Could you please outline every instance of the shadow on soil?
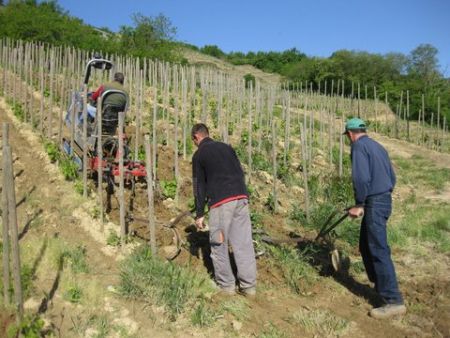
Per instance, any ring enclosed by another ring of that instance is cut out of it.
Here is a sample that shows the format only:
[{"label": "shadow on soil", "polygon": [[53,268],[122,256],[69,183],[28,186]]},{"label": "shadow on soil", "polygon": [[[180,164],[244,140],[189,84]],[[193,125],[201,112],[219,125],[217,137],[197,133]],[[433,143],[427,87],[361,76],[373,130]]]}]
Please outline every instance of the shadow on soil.
[{"label": "shadow on soil", "polygon": [[188,243],[188,250],[191,255],[199,259],[201,259],[208,273],[212,277],[214,277],[214,269],[212,261],[210,256],[211,252],[209,240],[209,232],[203,231],[197,231],[195,225],[191,225],[185,229],[186,235],[186,239]]},{"label": "shadow on soil", "polygon": [[369,285],[363,284],[354,279],[349,272],[350,266],[350,261],[349,257],[341,257],[341,265],[339,271],[334,271],[331,261],[331,252],[333,248],[332,244],[328,242],[317,243],[316,241],[306,240],[298,243],[297,248],[302,253],[307,252],[306,258],[309,264],[317,270],[321,276],[332,276],[334,280],[343,286],[356,296],[363,298],[371,305],[375,307],[380,306],[382,302],[378,295]]},{"label": "shadow on soil", "polygon": [[36,190],[36,186],[34,186],[29,190],[31,191],[28,191],[22,199],[16,203],[16,207],[18,207],[25,202],[26,202],[30,195]]},{"label": "shadow on soil", "polygon": [[40,208],[39,210],[35,212],[27,222],[18,237],[19,241],[20,240],[27,234],[30,229],[31,225],[35,219],[36,220],[43,212],[42,208],[41,210]]},{"label": "shadow on soil", "polygon": [[54,280],[51,288],[48,294],[46,294],[42,300],[37,312],[39,315],[43,314],[47,311],[49,302],[51,302],[58,288],[64,264],[64,257],[62,254],[59,258],[58,262],[58,266],[57,273]]}]

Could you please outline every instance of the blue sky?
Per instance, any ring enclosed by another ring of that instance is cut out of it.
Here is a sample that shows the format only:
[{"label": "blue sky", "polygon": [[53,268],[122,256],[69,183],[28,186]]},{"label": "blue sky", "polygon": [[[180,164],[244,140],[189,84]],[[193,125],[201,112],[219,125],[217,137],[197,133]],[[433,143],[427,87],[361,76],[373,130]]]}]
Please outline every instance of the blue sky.
[{"label": "blue sky", "polygon": [[168,17],[177,29],[176,39],[199,46],[214,44],[226,52],[235,51],[281,51],[294,47],[310,56],[329,56],[335,51],[341,49],[362,50],[374,53],[400,52],[406,54],[422,43],[430,43],[440,50],[438,56],[441,68],[446,76],[450,76],[450,0],[296,0],[261,1],[251,0],[208,0],[58,0],[59,4],[72,15],[81,18],[84,22],[97,26],[105,26],[116,32],[121,25],[132,25],[131,14],[140,13],[146,16],[155,16],[161,13]]}]

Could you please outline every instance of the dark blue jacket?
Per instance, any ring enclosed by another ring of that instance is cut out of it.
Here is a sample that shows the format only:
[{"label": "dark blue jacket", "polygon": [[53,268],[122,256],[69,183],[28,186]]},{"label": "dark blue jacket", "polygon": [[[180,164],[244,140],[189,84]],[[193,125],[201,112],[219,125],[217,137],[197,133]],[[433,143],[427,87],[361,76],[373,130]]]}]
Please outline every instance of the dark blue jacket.
[{"label": "dark blue jacket", "polygon": [[396,183],[396,178],[388,153],[379,143],[364,135],[351,145],[352,175],[353,185],[356,205],[364,205],[367,197],[393,191]]}]

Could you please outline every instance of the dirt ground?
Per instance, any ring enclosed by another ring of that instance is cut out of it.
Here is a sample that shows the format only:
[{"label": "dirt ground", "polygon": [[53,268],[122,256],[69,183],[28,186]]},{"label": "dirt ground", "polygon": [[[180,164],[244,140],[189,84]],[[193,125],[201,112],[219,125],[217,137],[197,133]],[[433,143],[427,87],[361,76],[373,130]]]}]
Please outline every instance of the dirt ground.
[{"label": "dirt ground", "polygon": [[[349,322],[348,328],[340,336],[355,337],[450,337],[450,277],[448,270],[450,259],[448,254],[435,254],[430,250],[421,260],[413,261],[408,257],[393,253],[401,286],[409,312],[405,317],[386,321],[373,320],[367,314],[377,298],[363,273],[357,276],[339,275],[324,275],[312,287],[304,285],[300,296],[288,291],[282,282],[281,272],[276,269],[264,255],[258,259],[259,294],[257,298],[248,300],[250,310],[240,330],[236,331],[232,323],[223,319],[222,327],[203,330],[165,325],[164,314],[146,311],[144,303],[127,301],[113,294],[107,294],[102,301],[103,308],[136,335],[144,337],[227,336],[258,336],[273,325],[291,337],[307,337],[334,336],[333,332],[308,330],[291,318],[294,313],[312,313],[316,310],[326,311]],[[100,233],[98,221],[89,216],[84,202],[73,191],[73,186],[62,178],[56,166],[50,163],[37,137],[27,127],[17,122],[0,99],[0,122],[10,122],[10,143],[13,149],[15,162],[17,201],[24,200],[18,207],[19,219],[19,231],[22,235],[24,244],[30,239],[59,238],[68,243],[85,245],[89,265],[96,267],[88,276],[99,283],[101,289],[107,290],[118,283],[120,259],[128,252],[106,246],[107,233]],[[48,326],[61,337],[75,336],[73,318],[88,310],[70,304],[62,298],[58,282],[65,272],[63,268],[44,277],[37,274],[33,282],[35,289],[27,301],[29,313],[38,313],[44,317]],[[182,264],[188,261],[201,268],[209,269],[207,234],[192,231],[192,220],[187,218],[178,225],[184,239],[192,244],[190,251],[184,249],[175,262]],[[159,223],[167,222],[187,206],[177,208],[162,199],[157,199],[156,216]],[[406,156],[421,150],[403,142],[377,136],[389,151]],[[184,178],[180,195],[186,200],[191,192],[190,179],[190,164],[186,161],[181,161],[180,175]],[[134,211],[137,216],[146,218],[146,192],[138,189]],[[450,167],[450,156],[431,152],[421,152],[438,165]],[[285,235],[288,230],[283,222],[277,229],[273,224],[280,224],[276,218],[265,218],[263,222],[281,235]],[[161,163],[172,163],[173,153],[161,147]],[[117,204],[113,204],[113,209],[109,216],[112,222],[109,226],[117,228],[118,220]],[[34,260],[35,270],[39,270],[45,250],[40,247]],[[171,164],[161,168],[161,177],[170,179]],[[130,229],[135,228],[144,238],[146,233],[140,224],[130,224]],[[40,227],[27,227],[37,216],[43,220]],[[4,327],[10,317],[2,314],[0,321]]]}]

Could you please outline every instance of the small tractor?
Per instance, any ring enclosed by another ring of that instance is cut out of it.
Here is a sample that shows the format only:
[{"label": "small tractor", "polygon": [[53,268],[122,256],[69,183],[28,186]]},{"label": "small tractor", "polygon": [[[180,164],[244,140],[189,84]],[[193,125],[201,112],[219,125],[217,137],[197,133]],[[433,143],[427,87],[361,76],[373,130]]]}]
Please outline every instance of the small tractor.
[{"label": "small tractor", "polygon": [[[62,148],[78,165],[81,172],[86,165],[88,174],[91,177],[97,176],[100,165],[103,170],[103,179],[108,182],[108,190],[113,189],[115,180],[119,175],[119,153],[118,149],[119,143],[117,132],[119,112],[126,112],[128,107],[128,96],[126,92],[115,89],[109,89],[102,91],[100,98],[102,103],[102,163],[100,164],[98,153],[98,124],[95,103],[88,103],[86,108],[87,112],[86,126],[84,126],[83,116],[84,102],[88,102],[92,93],[87,93],[87,97],[84,101],[84,86],[81,86],[80,90],[72,92],[72,99],[65,117],[65,123],[70,132],[70,139],[63,138]],[[128,144],[128,137],[124,134],[124,161],[125,173],[124,171],[125,182],[134,184],[136,180],[146,180],[146,170],[144,164],[139,161],[134,161],[130,159],[131,153]],[[87,63],[85,71],[84,80],[83,84],[87,86],[93,69],[112,72],[115,66],[111,61],[104,59],[97,55]],[[114,105],[108,103],[108,98],[114,95],[118,96],[123,96],[125,105]],[[83,163],[83,156],[84,142],[86,142],[87,150],[87,163]],[[86,139],[83,138],[83,128],[86,127],[87,133]]]},{"label": "small tractor", "polygon": [[[98,178],[99,169],[102,168],[103,177],[102,181],[107,183],[107,201],[106,212],[111,211],[111,198],[114,194],[114,189],[119,180],[120,173],[119,168],[119,137],[117,133],[119,122],[119,112],[126,113],[129,100],[126,92],[114,89],[105,89],[97,100],[101,100],[102,131],[101,135],[102,143],[102,160],[98,155],[99,124],[97,110],[93,102],[88,102],[93,93],[87,93],[84,89],[88,84],[93,69],[103,71],[113,72],[115,66],[111,61],[104,59],[97,55],[87,63],[83,83],[80,90],[72,92],[72,99],[64,120],[70,136],[62,140],[62,150],[78,165],[80,173],[85,167],[90,178]],[[147,173],[144,162],[132,160],[128,137],[123,133],[123,140],[124,180],[125,186],[131,189],[131,198],[126,217],[126,223],[149,223],[145,219],[141,219],[132,215],[134,200],[136,193],[136,182],[147,183]],[[170,260],[175,259],[181,251],[182,240],[175,225],[189,213],[183,213],[169,223],[160,223],[162,226],[158,232],[157,241],[159,246],[174,249],[166,253],[165,257]],[[123,97],[124,105],[116,105],[110,104],[109,95],[119,95]],[[83,150],[86,143],[87,161],[83,162]],[[133,231],[136,236],[148,241],[147,235],[143,236]],[[83,119],[85,107],[87,119],[85,124]],[[86,127],[86,138],[82,135]]]}]

